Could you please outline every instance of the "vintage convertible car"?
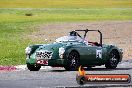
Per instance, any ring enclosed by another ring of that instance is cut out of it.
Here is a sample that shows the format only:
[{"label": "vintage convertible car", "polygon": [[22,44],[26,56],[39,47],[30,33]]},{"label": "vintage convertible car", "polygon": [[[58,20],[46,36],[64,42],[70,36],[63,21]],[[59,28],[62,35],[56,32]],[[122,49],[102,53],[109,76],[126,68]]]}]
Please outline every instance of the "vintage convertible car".
[{"label": "vintage convertible car", "polygon": [[[63,67],[67,70],[77,70],[80,65],[90,68],[91,67],[105,65],[106,68],[111,69],[115,69],[120,61],[122,60],[122,53],[123,55],[122,49],[120,49],[114,45],[110,45],[102,44],[102,33],[98,30],[91,30],[85,29],[87,30],[76,30],[72,31],[67,35],[69,36],[64,36],[57,39],[56,40],[54,43],[48,44],[37,44],[28,46],[25,50],[26,56],[26,60],[27,68],[31,71],[38,71],[41,67],[42,66]],[[95,31],[99,33],[100,38],[99,43],[97,42],[90,42],[85,39],[87,35],[88,31],[89,33],[91,31]],[[84,34],[82,37],[79,33],[79,32],[83,32]]]}]

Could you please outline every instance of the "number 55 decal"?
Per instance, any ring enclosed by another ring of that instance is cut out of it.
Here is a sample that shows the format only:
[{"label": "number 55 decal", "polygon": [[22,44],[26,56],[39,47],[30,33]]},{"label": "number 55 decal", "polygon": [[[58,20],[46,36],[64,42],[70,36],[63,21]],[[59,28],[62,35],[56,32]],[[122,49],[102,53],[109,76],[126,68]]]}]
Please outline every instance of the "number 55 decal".
[{"label": "number 55 decal", "polygon": [[98,58],[102,59],[102,49],[96,49],[96,58]]}]

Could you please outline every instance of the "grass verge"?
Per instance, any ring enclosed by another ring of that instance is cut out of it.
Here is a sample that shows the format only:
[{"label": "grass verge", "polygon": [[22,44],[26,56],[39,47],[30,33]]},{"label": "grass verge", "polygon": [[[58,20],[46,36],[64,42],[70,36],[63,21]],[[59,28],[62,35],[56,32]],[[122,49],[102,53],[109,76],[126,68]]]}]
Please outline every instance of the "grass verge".
[{"label": "grass verge", "polygon": [[[99,9],[95,8],[83,9],[85,8],[79,9],[61,9],[57,8],[37,9],[28,9],[24,8],[14,9],[7,9],[1,8],[0,11],[0,52],[0,64],[3,65],[10,65],[25,64],[25,56],[24,52],[25,47],[29,45],[29,44],[44,43],[43,41],[32,41],[26,38],[23,38],[27,35],[33,32],[38,30],[37,26],[41,24],[55,22],[76,22],[95,21],[116,20],[132,20],[132,9],[130,8],[101,8]],[[27,16],[24,14],[32,14],[32,16]]]}]

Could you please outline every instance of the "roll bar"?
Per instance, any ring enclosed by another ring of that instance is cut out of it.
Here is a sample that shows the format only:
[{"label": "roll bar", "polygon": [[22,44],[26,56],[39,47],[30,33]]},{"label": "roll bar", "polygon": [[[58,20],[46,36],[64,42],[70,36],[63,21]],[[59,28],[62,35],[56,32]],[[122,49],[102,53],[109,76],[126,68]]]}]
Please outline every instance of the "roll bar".
[{"label": "roll bar", "polygon": [[90,31],[97,31],[100,35],[100,45],[102,48],[102,34],[100,30],[91,30],[85,29],[87,30],[73,30],[76,31],[84,31],[85,32],[84,37],[85,38],[87,33]]}]

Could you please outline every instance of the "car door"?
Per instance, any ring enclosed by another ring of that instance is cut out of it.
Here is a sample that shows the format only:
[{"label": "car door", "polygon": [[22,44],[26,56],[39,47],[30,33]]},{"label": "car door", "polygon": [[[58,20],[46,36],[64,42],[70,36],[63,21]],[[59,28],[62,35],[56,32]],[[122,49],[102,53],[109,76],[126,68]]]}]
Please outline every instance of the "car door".
[{"label": "car door", "polygon": [[102,63],[102,57],[103,59],[102,54],[102,47],[94,46],[88,45],[90,46],[83,46],[82,49],[82,54],[81,52],[82,56],[81,63],[85,65],[93,65],[100,64],[101,61]]}]

